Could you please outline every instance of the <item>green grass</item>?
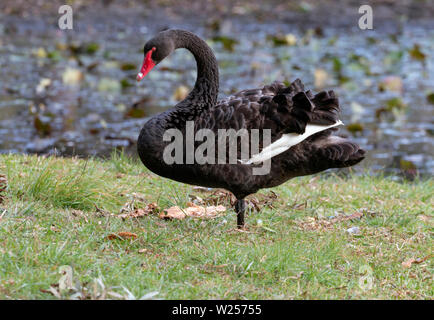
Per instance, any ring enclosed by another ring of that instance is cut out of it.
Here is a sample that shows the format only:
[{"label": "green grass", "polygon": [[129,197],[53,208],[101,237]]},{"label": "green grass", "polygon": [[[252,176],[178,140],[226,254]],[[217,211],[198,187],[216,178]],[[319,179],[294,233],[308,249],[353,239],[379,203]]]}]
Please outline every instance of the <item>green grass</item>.
[{"label": "green grass", "polygon": [[[51,285],[64,298],[70,298],[76,291],[88,298],[125,298],[128,290],[137,299],[150,292],[158,292],[154,298],[171,299],[419,299],[433,299],[432,266],[432,225],[434,184],[432,180],[400,183],[383,177],[355,176],[344,179],[336,175],[296,178],[273,190],[278,196],[271,208],[265,206],[258,212],[251,210],[247,217],[247,230],[242,232],[235,230],[236,218],[232,208],[216,219],[161,220],[157,214],[136,219],[123,220],[117,216],[124,204],[131,201],[131,193],[137,193],[135,205],[140,207],[155,201],[162,209],[175,205],[186,206],[193,195],[207,198],[207,194],[187,185],[161,178],[149,172],[139,163],[122,155],[115,155],[109,160],[86,160],[3,154],[0,158],[0,174],[7,175],[8,185],[0,211],[0,299],[52,299],[56,297],[48,291]],[[72,266],[75,281],[82,285],[74,290],[61,290],[56,287],[62,275],[58,270],[65,265]],[[138,237],[132,240],[108,240],[106,235],[123,231],[135,233]],[[362,219],[334,221],[327,216],[347,214],[364,213]],[[427,258],[407,268],[401,264],[412,258]],[[345,231],[351,227],[360,227],[360,235],[352,235]],[[257,199],[266,199],[271,190],[263,190]],[[220,203],[230,208],[229,199],[221,199]],[[366,277],[371,285],[360,285]]]}]

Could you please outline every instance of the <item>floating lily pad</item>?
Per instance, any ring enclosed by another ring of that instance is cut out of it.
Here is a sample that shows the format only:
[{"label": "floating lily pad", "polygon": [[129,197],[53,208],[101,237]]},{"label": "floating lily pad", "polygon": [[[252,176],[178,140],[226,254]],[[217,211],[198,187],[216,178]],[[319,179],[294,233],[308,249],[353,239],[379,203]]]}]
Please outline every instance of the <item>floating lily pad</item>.
[{"label": "floating lily pad", "polygon": [[367,37],[366,39],[368,44],[377,44],[379,40],[377,38],[373,37]]},{"label": "floating lily pad", "polygon": [[53,50],[55,51],[52,51],[48,52],[47,57],[56,62],[60,61],[61,59],[61,55],[59,51]]},{"label": "floating lily pad", "polygon": [[207,23],[207,27],[214,31],[219,31],[221,27],[220,20],[218,19],[213,19],[213,20]]},{"label": "floating lily pad", "polygon": [[120,80],[120,82],[122,89],[123,89],[133,86],[127,78],[124,78]]},{"label": "floating lily pad", "polygon": [[434,92],[429,93],[426,97],[427,99],[427,100],[430,104],[434,104]]},{"label": "floating lily pad", "polygon": [[409,55],[410,53],[411,58],[415,60],[424,62],[426,57],[426,54],[422,52],[422,51],[419,44],[414,44],[414,46],[409,51]]},{"label": "floating lily pad", "polygon": [[239,43],[238,40],[225,36],[217,36],[212,38],[213,41],[222,43],[224,49],[233,53],[235,45]]},{"label": "floating lily pad", "polygon": [[47,121],[43,121],[37,114],[34,118],[34,126],[38,133],[42,136],[47,136],[51,134],[52,130],[50,123]]},{"label": "floating lily pad", "polygon": [[408,160],[401,159],[400,162],[400,167],[402,170],[406,170],[417,169],[416,165],[412,162]]},{"label": "floating lily pad", "polygon": [[400,97],[395,97],[386,101],[387,110],[391,111],[394,109],[404,110],[407,106],[402,100]]},{"label": "floating lily pad", "polygon": [[278,35],[268,36],[268,39],[272,41],[274,46],[292,46],[296,45],[297,41],[297,39],[295,35],[291,34],[288,34],[284,35]]},{"label": "floating lily pad", "polygon": [[343,66],[343,65],[341,61],[338,57],[334,57],[332,58],[333,66],[333,71],[336,73],[340,74],[342,72]]},{"label": "floating lily pad", "polygon": [[90,43],[88,44],[87,44],[86,48],[86,52],[87,54],[91,54],[91,55],[95,53],[99,50],[100,47],[98,43]]},{"label": "floating lily pad", "polygon": [[133,70],[137,70],[138,68],[135,64],[127,62],[122,64],[121,65],[121,70],[126,71]]},{"label": "floating lily pad", "polygon": [[82,49],[82,45],[78,42],[76,41],[72,41],[74,42],[69,43],[68,47],[71,52],[71,53],[76,54],[77,54],[81,53]]},{"label": "floating lily pad", "polygon": [[136,108],[132,108],[127,112],[125,113],[125,117],[132,118],[141,118],[145,117],[145,111],[141,109]]},{"label": "floating lily pad", "polygon": [[391,66],[395,65],[401,61],[403,61],[402,60],[404,53],[403,51],[392,51],[387,54],[384,59],[384,63],[389,66]]},{"label": "floating lily pad", "polygon": [[347,126],[347,130],[353,134],[354,135],[358,133],[359,132],[363,132],[364,128],[362,124],[360,123],[352,123]]},{"label": "floating lily pad", "polygon": [[380,118],[382,114],[392,114],[396,116],[396,115],[405,110],[406,110],[407,106],[400,97],[395,97],[386,101],[386,106],[384,107],[378,108],[376,111],[376,118],[378,119]]},{"label": "floating lily pad", "polygon": [[338,38],[337,36],[335,36],[331,37],[328,41],[328,45],[332,46],[337,42]]}]

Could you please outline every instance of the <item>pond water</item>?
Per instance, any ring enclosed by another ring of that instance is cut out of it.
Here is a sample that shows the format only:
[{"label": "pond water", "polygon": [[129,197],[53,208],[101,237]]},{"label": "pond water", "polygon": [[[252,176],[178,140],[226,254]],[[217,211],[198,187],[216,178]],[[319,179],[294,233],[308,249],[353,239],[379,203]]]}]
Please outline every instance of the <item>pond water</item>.
[{"label": "pond water", "polygon": [[221,97],[243,89],[258,87],[276,80],[292,81],[299,77],[311,90],[332,89],[338,94],[342,110],[342,120],[347,126],[340,130],[342,134],[351,136],[368,151],[366,160],[361,163],[358,170],[365,168],[397,175],[410,174],[432,175],[434,168],[434,65],[432,57],[434,50],[434,29],[413,23],[397,28],[363,31],[354,26],[340,29],[325,25],[315,28],[277,21],[259,23],[254,19],[226,19],[207,23],[185,22],[165,16],[154,15],[140,18],[130,11],[127,19],[121,12],[98,14],[94,12],[76,18],[74,30],[60,31],[54,18],[45,20],[2,15],[0,29],[0,153],[15,152],[88,156],[107,156],[115,147],[135,155],[135,143],[141,127],[150,116],[173,106],[186,90],[194,84],[196,70],[193,58],[188,52],[179,50],[154,69],[142,82],[136,84],[135,77],[143,59],[143,44],[163,26],[189,29],[208,40],[219,61]]}]

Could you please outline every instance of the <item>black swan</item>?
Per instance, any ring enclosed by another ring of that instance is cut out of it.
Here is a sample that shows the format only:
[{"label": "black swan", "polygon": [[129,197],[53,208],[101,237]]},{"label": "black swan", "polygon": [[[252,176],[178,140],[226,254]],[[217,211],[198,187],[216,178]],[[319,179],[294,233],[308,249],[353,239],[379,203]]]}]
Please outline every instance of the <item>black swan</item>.
[{"label": "black swan", "polygon": [[[210,47],[201,39],[192,33],[184,30],[167,30],[159,33],[145,44],[143,65],[137,77],[137,81],[142,80],[151,69],[178,48],[185,48],[193,54],[197,63],[197,79],[193,89],[186,98],[171,109],[155,116],[145,123],[138,138],[138,153],[143,164],[155,174],[188,184],[214,188],[223,188],[233,193],[237,199],[235,206],[238,228],[244,227],[245,197],[256,192],[260,189],[277,186],[294,177],[313,174],[331,168],[338,168],[351,166],[363,160],[365,151],[356,144],[346,139],[331,134],[342,124],[338,118],[339,107],[338,100],[333,91],[324,91],[315,95],[305,90],[302,82],[298,79],[288,86],[278,82],[256,89],[244,90],[217,102],[219,86],[219,75],[217,61]],[[164,150],[171,144],[175,144],[176,137],[168,139],[163,135],[177,129],[185,139],[181,140],[182,149]],[[253,134],[255,131],[268,132],[271,140],[266,143],[264,133],[257,147],[241,136]],[[226,136],[222,135],[225,144],[221,147],[222,140],[217,137],[220,129],[231,129],[242,134],[227,138],[230,143],[226,143]],[[216,135],[197,137],[188,132],[187,124],[193,125],[195,135],[203,128]],[[201,144],[203,156],[209,161],[202,162],[192,159],[195,151]],[[222,150],[222,154],[210,144],[203,150],[204,142],[217,143]],[[247,141],[248,154],[242,155],[243,141]],[[264,168],[267,160],[269,164],[267,172],[256,173],[260,167]],[[236,161],[231,156],[231,145],[236,147]],[[172,160],[166,161],[169,154]]]}]

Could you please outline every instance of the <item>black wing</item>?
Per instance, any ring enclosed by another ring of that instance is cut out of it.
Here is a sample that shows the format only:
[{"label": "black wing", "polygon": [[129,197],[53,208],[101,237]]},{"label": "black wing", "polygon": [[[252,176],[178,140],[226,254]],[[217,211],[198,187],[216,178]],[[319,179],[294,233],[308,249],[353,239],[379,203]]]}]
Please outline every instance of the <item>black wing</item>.
[{"label": "black wing", "polygon": [[[339,103],[333,91],[324,91],[314,95],[309,91],[304,91],[304,86],[298,78],[289,87],[280,82],[276,82],[259,89],[244,90],[237,93],[220,101],[206,112],[196,118],[195,124],[197,129],[208,128],[217,133],[218,129],[245,129],[250,133],[250,129],[270,129],[272,142],[278,139],[285,133],[293,133],[304,134],[307,123],[322,125],[330,125],[338,122]],[[238,152],[240,149],[240,141],[238,141]]]}]

